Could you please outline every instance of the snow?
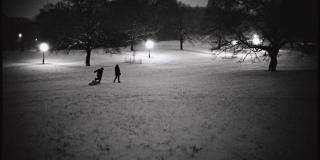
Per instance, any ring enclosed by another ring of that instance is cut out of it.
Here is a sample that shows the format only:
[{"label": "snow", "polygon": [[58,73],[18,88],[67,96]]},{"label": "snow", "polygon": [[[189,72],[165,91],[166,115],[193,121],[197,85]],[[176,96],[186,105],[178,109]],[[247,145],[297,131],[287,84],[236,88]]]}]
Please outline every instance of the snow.
[{"label": "snow", "polygon": [[[53,52],[45,55],[45,64],[42,64],[42,54],[37,52],[3,52],[3,105],[2,109],[3,121],[3,134],[2,138],[5,158],[10,159],[108,159],[112,160],[143,159],[153,160],[202,159],[232,160],[257,159],[263,160],[276,159],[303,159],[314,158],[317,154],[318,82],[317,57],[290,50],[281,50],[278,62],[278,73],[266,72],[267,62],[252,63],[251,59],[241,63],[237,63],[241,56],[234,58],[225,58],[225,54],[216,55],[208,50],[207,45],[186,43],[183,51],[179,51],[179,41],[157,42],[151,52],[151,59],[148,58],[148,51],[143,44],[138,45],[135,58],[142,63],[127,63],[132,54],[126,47],[119,55],[104,54],[103,50],[94,50],[91,57],[91,67],[84,66],[85,55],[84,51],[71,51],[68,55]],[[87,85],[96,75],[92,72],[99,67],[105,67],[101,85],[93,86]],[[121,83],[113,83],[115,64],[119,64],[121,71]]]}]

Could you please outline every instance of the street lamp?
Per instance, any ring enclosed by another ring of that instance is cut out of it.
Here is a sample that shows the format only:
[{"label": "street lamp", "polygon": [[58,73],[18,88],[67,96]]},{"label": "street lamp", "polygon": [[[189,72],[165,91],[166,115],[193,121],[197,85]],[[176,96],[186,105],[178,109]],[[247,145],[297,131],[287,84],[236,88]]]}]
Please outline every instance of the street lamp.
[{"label": "street lamp", "polygon": [[252,39],[252,43],[255,45],[259,45],[261,42],[261,41],[258,35],[256,34],[254,34]]},{"label": "street lamp", "polygon": [[233,54],[235,55],[236,50],[236,46],[238,43],[238,41],[236,40],[232,40],[231,43],[233,46]]},{"label": "street lamp", "polygon": [[24,49],[22,37],[23,37],[22,33],[18,33],[18,44],[20,48],[21,51],[24,51]]},{"label": "street lamp", "polygon": [[47,50],[48,52],[49,46],[47,43],[44,42],[39,45],[40,52],[41,50],[43,54],[42,63],[43,65],[44,63],[44,54]]},{"label": "street lamp", "polygon": [[152,49],[154,45],[154,42],[151,40],[147,40],[146,44],[145,44],[147,49],[149,49],[149,59],[150,57],[150,49]]},{"label": "street lamp", "polygon": [[237,40],[233,40],[231,43],[233,45],[235,45],[239,42]]}]

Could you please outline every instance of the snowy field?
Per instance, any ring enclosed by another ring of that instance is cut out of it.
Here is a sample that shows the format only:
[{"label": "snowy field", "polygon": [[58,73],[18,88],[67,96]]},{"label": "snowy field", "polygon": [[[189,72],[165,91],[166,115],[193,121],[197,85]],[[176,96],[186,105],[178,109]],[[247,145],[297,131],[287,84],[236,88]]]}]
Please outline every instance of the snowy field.
[{"label": "snowy field", "polygon": [[[125,50],[119,55],[103,54],[102,50],[95,50],[92,55],[90,68],[84,65],[85,55],[83,51],[72,51],[67,55],[53,52],[45,56],[45,65],[41,64],[42,54],[35,52],[4,52],[2,64],[3,105],[2,110],[2,146],[4,159],[53,160],[184,160],[192,159],[203,160],[298,160],[317,159],[318,145],[318,80],[317,57],[288,50],[281,50],[278,62],[278,73],[266,72],[268,66],[266,62],[253,62],[249,59],[243,63],[236,63],[242,57],[230,58],[226,54],[214,55],[208,50],[208,46],[186,44],[184,51],[180,51],[177,41],[159,42],[151,52],[151,58],[147,59],[148,53],[141,45],[134,58],[138,63],[130,64],[131,52]],[[104,72],[101,84],[96,86],[87,85],[95,76],[93,70],[104,66]],[[119,64],[122,74],[120,83],[113,83],[115,64]]]}]

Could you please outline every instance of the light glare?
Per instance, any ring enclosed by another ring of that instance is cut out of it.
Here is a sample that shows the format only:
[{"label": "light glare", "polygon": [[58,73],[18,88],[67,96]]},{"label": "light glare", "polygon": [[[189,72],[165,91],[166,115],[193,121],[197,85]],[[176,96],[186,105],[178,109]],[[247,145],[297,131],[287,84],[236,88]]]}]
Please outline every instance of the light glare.
[{"label": "light glare", "polygon": [[233,40],[231,43],[233,45],[235,45],[239,42],[237,40]]},{"label": "light glare", "polygon": [[261,41],[258,35],[256,34],[254,34],[252,39],[252,43],[255,45],[259,45],[261,42]]},{"label": "light glare", "polygon": [[146,43],[146,48],[150,49],[154,47],[154,42],[152,40],[148,40]]},{"label": "light glare", "polygon": [[42,43],[39,45],[39,49],[43,52],[44,52],[48,51],[49,47],[47,43]]},{"label": "light glare", "polygon": [[22,37],[22,33],[19,33],[18,36],[20,39]]}]

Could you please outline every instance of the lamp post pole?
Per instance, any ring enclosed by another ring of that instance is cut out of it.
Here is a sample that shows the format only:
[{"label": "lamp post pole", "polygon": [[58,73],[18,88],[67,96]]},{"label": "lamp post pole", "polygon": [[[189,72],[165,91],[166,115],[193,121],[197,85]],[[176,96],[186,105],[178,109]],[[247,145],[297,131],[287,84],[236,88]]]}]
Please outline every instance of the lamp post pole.
[{"label": "lamp post pole", "polygon": [[44,51],[43,53],[42,64],[44,64]]},{"label": "lamp post pole", "polygon": [[44,56],[45,52],[49,50],[49,47],[47,43],[41,43],[39,46],[40,52],[41,50],[43,54],[42,57],[42,64],[44,64]]},{"label": "lamp post pole", "polygon": [[22,41],[23,36],[22,33],[19,33],[18,35],[19,39],[18,39],[20,50],[20,51],[24,51],[23,40]]},{"label": "lamp post pole", "polygon": [[150,51],[153,47],[154,46],[154,42],[151,40],[147,40],[146,44],[145,44],[147,49],[149,50],[149,57],[148,55],[149,59],[151,57],[150,54],[151,51]]}]

